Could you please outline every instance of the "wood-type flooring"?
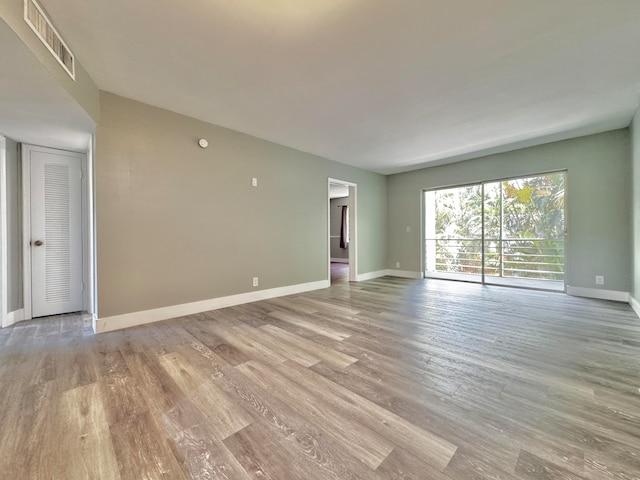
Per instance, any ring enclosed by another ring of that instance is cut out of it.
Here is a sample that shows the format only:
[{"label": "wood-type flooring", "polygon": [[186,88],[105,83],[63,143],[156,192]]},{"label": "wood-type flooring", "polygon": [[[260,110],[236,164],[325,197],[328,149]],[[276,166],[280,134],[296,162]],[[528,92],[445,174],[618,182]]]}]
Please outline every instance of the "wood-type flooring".
[{"label": "wood-type flooring", "polygon": [[332,262],[330,265],[330,279],[331,285],[342,284],[349,282],[349,263],[342,263]]},{"label": "wood-type flooring", "polygon": [[431,280],[409,280],[386,277],[365,282],[339,284],[323,290],[253,303],[94,336],[85,320],[71,316],[22,323],[0,331],[0,479],[117,479],[128,480],[239,479],[307,480],[326,479],[566,479],[640,479],[640,321],[627,304],[571,297],[561,294]]}]

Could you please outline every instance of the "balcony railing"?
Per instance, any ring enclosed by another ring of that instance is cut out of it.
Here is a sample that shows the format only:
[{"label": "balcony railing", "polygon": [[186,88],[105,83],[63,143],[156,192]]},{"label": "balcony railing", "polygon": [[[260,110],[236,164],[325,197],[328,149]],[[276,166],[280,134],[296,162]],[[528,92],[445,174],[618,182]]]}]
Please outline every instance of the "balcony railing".
[{"label": "balcony railing", "polygon": [[512,278],[523,278],[564,281],[564,241],[539,238],[513,239],[485,239],[484,246],[482,240],[471,238],[449,238],[447,239],[426,239],[426,268],[428,272],[449,273],[456,273],[481,275],[483,271],[483,250],[484,252],[484,276],[494,276]]}]

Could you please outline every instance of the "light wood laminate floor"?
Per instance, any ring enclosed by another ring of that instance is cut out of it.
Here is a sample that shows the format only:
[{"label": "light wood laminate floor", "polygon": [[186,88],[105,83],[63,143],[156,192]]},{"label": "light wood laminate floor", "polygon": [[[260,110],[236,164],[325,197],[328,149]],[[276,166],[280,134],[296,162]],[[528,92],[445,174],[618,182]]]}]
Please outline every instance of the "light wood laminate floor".
[{"label": "light wood laminate floor", "polygon": [[343,284],[349,282],[349,263],[330,262],[330,279],[331,285]]},{"label": "light wood laminate floor", "polygon": [[431,280],[419,281],[387,277],[205,313],[97,336],[76,316],[23,323],[0,331],[0,479],[269,479],[278,480],[301,479],[640,479],[640,321],[627,305],[550,293]]}]

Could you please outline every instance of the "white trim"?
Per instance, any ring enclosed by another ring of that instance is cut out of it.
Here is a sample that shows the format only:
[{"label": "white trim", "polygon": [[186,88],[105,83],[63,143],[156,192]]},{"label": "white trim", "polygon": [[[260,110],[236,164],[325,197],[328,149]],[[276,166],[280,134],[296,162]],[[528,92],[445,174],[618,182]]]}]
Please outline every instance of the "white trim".
[{"label": "white trim", "polygon": [[94,329],[96,333],[101,333],[183,316],[242,304],[315,290],[331,287],[328,279],[319,281],[269,289],[217,298],[143,311],[136,312],[97,319]]},{"label": "white trim", "polygon": [[358,222],[358,207],[357,184],[350,184],[349,187],[349,238],[350,247],[349,252],[349,281],[357,281],[358,267],[358,230],[357,226]]},{"label": "white trim", "polygon": [[636,315],[640,318],[640,302],[638,302],[630,293],[629,298],[629,303]]},{"label": "white trim", "polygon": [[425,191],[420,189],[420,192],[419,209],[420,207],[419,232],[414,233],[417,237],[419,234],[418,243],[422,246],[419,248],[420,254],[420,264],[421,278],[425,278],[426,264],[425,238],[426,236],[426,212]]},{"label": "white trim", "polygon": [[83,281],[85,289],[83,297],[83,309],[95,319],[97,310],[96,272],[95,263],[96,254],[95,231],[95,192],[94,188],[95,182],[94,158],[95,146],[95,135],[91,135],[90,141],[86,153],[86,159],[83,165],[83,170],[84,174],[82,183],[83,195],[82,199],[83,221],[82,229],[83,231]]},{"label": "white trim", "polygon": [[333,258],[333,256],[330,260],[331,263],[349,263],[349,258]]},{"label": "white trim", "polygon": [[357,277],[357,282],[369,280],[381,277],[388,275],[388,270],[381,270],[379,271],[369,272],[362,274],[358,274]]},{"label": "white trim", "polygon": [[390,276],[402,278],[415,279],[423,279],[423,274],[420,272],[392,269],[386,269],[382,270],[364,273],[357,276],[357,281],[364,281],[382,277],[385,276]]},{"label": "white trim", "polygon": [[5,318],[6,320],[5,324],[3,324],[3,327],[8,327],[13,325],[16,323],[24,320],[24,309],[20,309],[12,312],[8,312]]},{"label": "white trim", "polygon": [[568,295],[615,301],[624,302],[629,302],[630,296],[628,292],[617,291],[588,288],[567,286],[566,292]]},{"label": "white trim", "polygon": [[31,248],[30,244],[31,234],[31,207],[30,203],[31,197],[30,164],[30,156],[31,146],[23,144],[21,149],[22,171],[22,230],[23,256],[22,254],[23,264],[22,273],[23,287],[22,291],[23,295],[23,301],[24,319],[32,319],[31,302]]},{"label": "white trim", "polygon": [[8,273],[7,232],[7,196],[6,151],[6,140],[4,136],[0,136],[0,325],[4,327],[8,326],[9,315],[7,311],[8,309]]},{"label": "white trim", "polygon": [[404,278],[415,279],[423,279],[425,275],[421,272],[410,271],[393,269],[386,270],[386,275]]}]

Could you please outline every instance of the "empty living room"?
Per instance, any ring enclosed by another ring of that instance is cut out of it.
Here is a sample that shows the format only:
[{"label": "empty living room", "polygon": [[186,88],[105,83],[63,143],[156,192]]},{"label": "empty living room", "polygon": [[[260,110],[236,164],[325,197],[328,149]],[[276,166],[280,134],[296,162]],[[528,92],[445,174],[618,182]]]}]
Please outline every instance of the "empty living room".
[{"label": "empty living room", "polygon": [[640,480],[640,61],[640,3],[634,0],[477,1],[287,0],[198,0],[191,2],[139,0],[0,0],[0,469],[0,478],[15,480],[363,479],[444,480]]}]

